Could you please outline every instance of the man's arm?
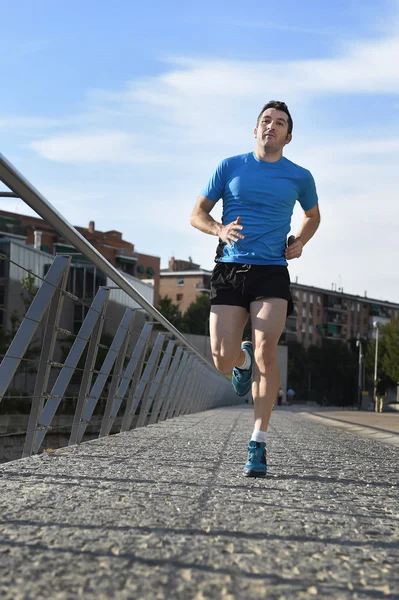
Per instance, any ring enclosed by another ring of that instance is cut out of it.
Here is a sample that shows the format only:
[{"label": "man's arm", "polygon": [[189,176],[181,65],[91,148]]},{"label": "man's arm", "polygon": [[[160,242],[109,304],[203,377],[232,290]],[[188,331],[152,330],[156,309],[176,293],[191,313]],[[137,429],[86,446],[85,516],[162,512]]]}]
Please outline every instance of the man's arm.
[{"label": "man's arm", "polygon": [[203,232],[208,234],[217,236],[230,246],[232,241],[236,242],[240,239],[244,239],[244,236],[238,232],[244,228],[240,224],[241,220],[240,216],[233,222],[227,225],[223,225],[212,218],[210,213],[215,204],[216,203],[205,196],[200,195],[191,214],[190,221],[191,225]]},{"label": "man's arm", "polygon": [[285,257],[288,261],[294,258],[299,258],[302,254],[303,248],[307,242],[311,239],[317,230],[321,220],[320,216],[319,207],[317,203],[313,208],[304,212],[305,215],[296,236],[290,236],[288,242],[288,246],[285,252]]}]

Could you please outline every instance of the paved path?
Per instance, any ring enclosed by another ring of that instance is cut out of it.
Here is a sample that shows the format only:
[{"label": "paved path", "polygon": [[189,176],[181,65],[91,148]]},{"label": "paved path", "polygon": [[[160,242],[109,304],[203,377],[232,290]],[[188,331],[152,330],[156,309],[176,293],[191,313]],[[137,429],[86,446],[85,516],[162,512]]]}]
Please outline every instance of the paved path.
[{"label": "paved path", "polygon": [[274,410],[268,444],[270,475],[264,480],[248,480],[241,476],[247,440],[252,427],[252,409],[242,406],[186,416],[138,430],[0,466],[0,598],[6,600],[143,599],[194,600],[213,599],[279,599],[314,598],[349,599],[399,598],[398,566],[399,552],[399,509],[397,479],[399,448],[361,437],[309,420],[297,412]]},{"label": "paved path", "polygon": [[343,429],[349,433],[365,437],[376,439],[382,442],[394,445],[399,447],[399,412],[376,413],[371,411],[359,411],[355,410],[337,411],[330,409],[325,409],[322,411],[306,408],[305,410],[308,417],[326,424]]}]

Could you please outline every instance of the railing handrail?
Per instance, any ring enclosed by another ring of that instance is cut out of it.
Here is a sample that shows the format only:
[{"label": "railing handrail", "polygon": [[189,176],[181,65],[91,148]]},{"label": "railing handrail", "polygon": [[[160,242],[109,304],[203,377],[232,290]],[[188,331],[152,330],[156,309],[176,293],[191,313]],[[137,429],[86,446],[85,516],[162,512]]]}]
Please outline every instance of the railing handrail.
[{"label": "railing handrail", "polygon": [[183,335],[153,306],[132,286],[110,262],[80,234],[22,174],[0,153],[0,180],[14,193],[16,198],[21,199],[56,230],[59,234],[64,236],[77,250],[101,270],[129,296],[147,311],[151,316],[210,367],[216,371],[214,365],[206,359],[188,339]]}]

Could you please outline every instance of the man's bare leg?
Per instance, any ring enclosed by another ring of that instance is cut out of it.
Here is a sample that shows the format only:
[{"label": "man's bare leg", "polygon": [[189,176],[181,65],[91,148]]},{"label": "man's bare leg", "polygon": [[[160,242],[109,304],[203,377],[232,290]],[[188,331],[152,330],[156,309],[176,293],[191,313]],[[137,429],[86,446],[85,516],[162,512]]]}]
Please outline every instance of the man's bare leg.
[{"label": "man's bare leg", "polygon": [[248,318],[248,312],[245,308],[237,306],[221,305],[216,305],[211,307],[210,320],[210,333],[212,353],[215,366],[221,372],[226,373],[230,371],[236,366],[239,366],[244,363],[245,355],[241,348],[242,337],[245,325]]},{"label": "man's bare leg", "polygon": [[255,429],[266,432],[269,424],[271,414],[280,385],[280,377],[276,359],[278,342],[285,327],[287,307],[287,301],[280,298],[265,298],[251,303],[252,336],[255,355],[255,365],[252,392],[254,404],[254,411]]}]

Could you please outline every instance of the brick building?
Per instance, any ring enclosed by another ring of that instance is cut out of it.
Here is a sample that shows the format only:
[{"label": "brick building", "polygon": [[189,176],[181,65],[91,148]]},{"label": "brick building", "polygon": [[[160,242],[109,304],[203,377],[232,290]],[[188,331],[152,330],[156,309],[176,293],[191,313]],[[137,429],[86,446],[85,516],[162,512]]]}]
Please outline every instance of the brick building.
[{"label": "brick building", "polygon": [[[285,329],[279,342],[285,343],[291,340],[299,340],[306,348],[313,344],[320,345],[323,338],[328,339],[345,341],[349,339],[358,337],[371,339],[374,335],[373,323],[377,320],[381,325],[399,316],[399,304],[391,302],[369,298],[365,295],[361,296],[344,293],[342,288],[336,288],[331,290],[300,284],[296,282],[291,284],[291,289],[294,301],[294,313],[287,320]],[[168,295],[174,303],[179,305],[181,312],[185,312],[190,304],[202,293],[210,294],[210,277],[212,272],[199,268],[201,266],[190,261],[176,260],[173,256],[169,262],[168,268],[161,271],[160,296]]]},{"label": "brick building", "polygon": [[210,295],[210,279],[212,271],[201,269],[200,265],[196,264],[191,261],[177,260],[173,257],[169,261],[168,269],[162,269],[160,273],[160,297],[169,296],[172,300],[174,304],[178,304],[180,309],[181,313],[185,312],[190,304],[196,300],[199,295],[206,294]]},{"label": "brick building", "polygon": [[[374,334],[373,323],[376,321],[383,324],[399,316],[399,304],[370,298],[366,296],[359,296],[344,293],[342,288],[329,290],[295,283],[291,283],[291,290],[294,298],[296,326],[296,339],[306,347],[312,344],[320,345],[322,338],[345,341],[359,336],[363,338],[372,338]],[[294,327],[291,327],[293,335],[295,332]]]},{"label": "brick building", "polygon": [[[121,232],[114,230],[104,232],[96,230],[94,221],[90,221],[88,228],[76,226],[77,231],[84,237],[117,269],[129,275],[142,280],[153,280],[154,290],[154,305],[157,306],[159,298],[160,268],[160,258],[135,252],[134,244],[123,239]],[[0,210],[0,233],[9,237],[22,240],[28,245],[50,254],[76,252],[74,248],[48,224],[40,218]],[[81,255],[78,261],[82,261]]]}]

